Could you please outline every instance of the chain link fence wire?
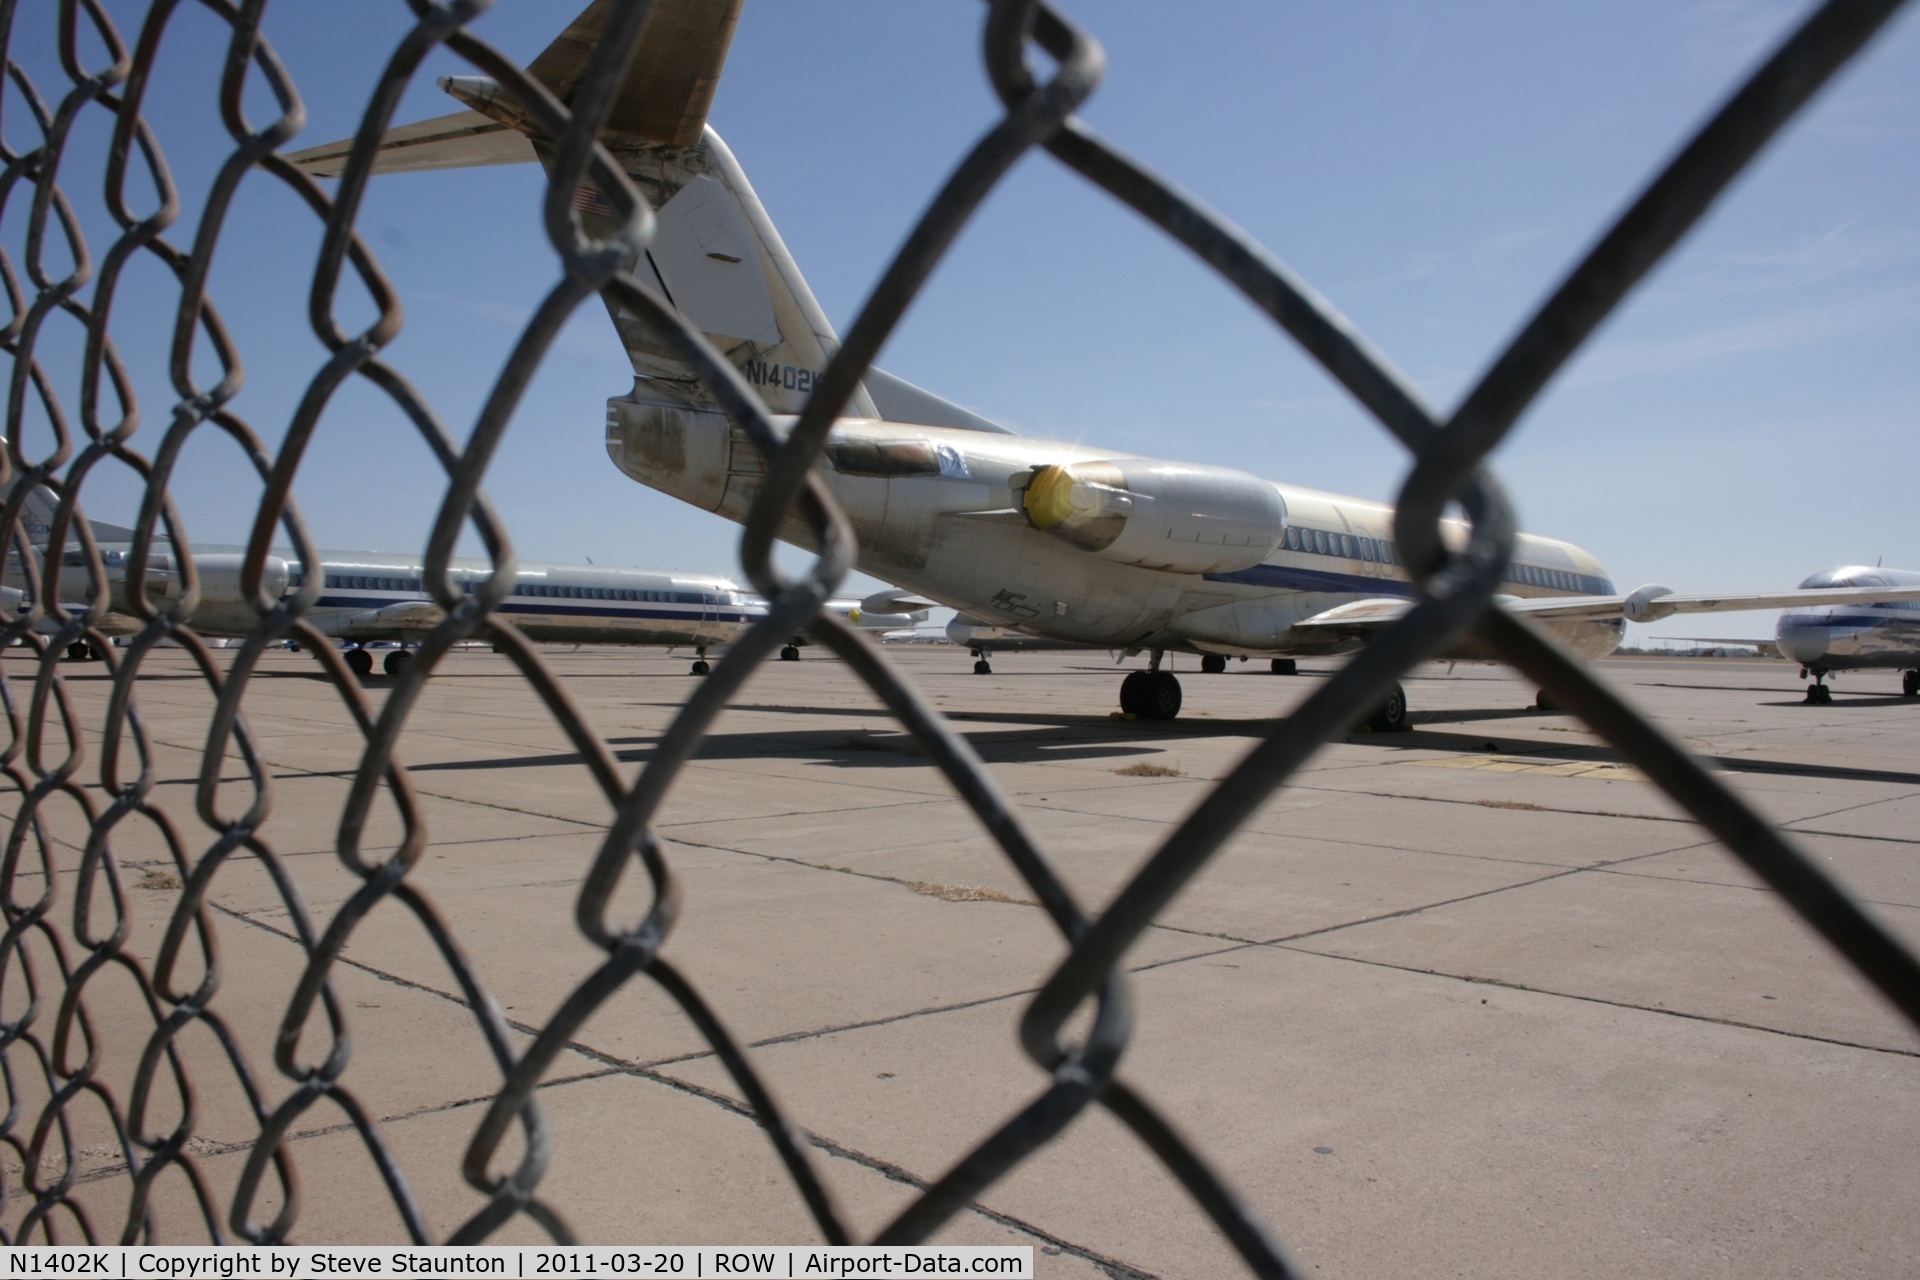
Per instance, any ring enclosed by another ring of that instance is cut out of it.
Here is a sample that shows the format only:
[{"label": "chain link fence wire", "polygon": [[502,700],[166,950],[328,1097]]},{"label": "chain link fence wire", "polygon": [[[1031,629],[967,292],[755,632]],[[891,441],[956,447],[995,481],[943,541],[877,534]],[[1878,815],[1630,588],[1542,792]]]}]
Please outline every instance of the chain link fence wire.
[{"label": "chain link fence wire", "polygon": [[[1920,963],[1770,823],[1530,625],[1493,602],[1514,543],[1513,509],[1484,463],[1547,382],[1765,145],[1900,7],[1896,0],[1830,0],[1810,15],[1688,141],[1551,294],[1452,413],[1437,412],[1325,301],[1270,253],[1194,197],[1130,159],[1073,115],[1102,79],[1096,38],[1039,0],[990,0],[981,53],[1006,113],[954,167],[862,308],[785,439],[740,373],[627,265],[650,240],[652,210],[597,137],[653,6],[612,2],[583,77],[567,103],[466,29],[487,0],[407,0],[417,22],[390,54],[332,195],[280,156],[305,121],[298,91],[260,29],[267,0],[153,0],[130,43],[98,0],[59,0],[59,86],[36,84],[13,54],[14,2],[0,4],[11,114],[0,120],[0,213],[24,225],[24,254],[0,256],[10,315],[0,340],[10,360],[0,525],[23,591],[0,636],[37,659],[0,664],[9,824],[0,877],[0,1079],[6,1088],[4,1238],[9,1242],[287,1241],[301,1228],[299,1165],[288,1137],[324,1100],[346,1117],[414,1241],[430,1236],[406,1173],[355,1088],[353,1043],[335,972],[344,947],[380,903],[411,913],[455,976],[499,1081],[470,1136],[460,1172],[484,1202],[445,1242],[479,1243],[519,1214],[559,1242],[572,1231],[540,1189],[557,1149],[537,1089],[584,1023],[629,982],[651,982],[672,999],[729,1072],[827,1243],[854,1241],[800,1119],[782,1110],[722,1016],[664,953],[680,903],[673,860],[651,821],[718,715],[756,667],[801,629],[841,657],[908,731],[1025,881],[1070,947],[1019,1022],[1039,1087],[879,1232],[877,1243],[921,1242],[1092,1106],[1107,1109],[1163,1163],[1257,1276],[1299,1275],[1281,1245],[1153,1103],[1119,1073],[1132,1029],[1122,955],[1248,816],[1415,665],[1471,637],[1543,687],[1708,829],[1918,1026]],[[1360,401],[1409,451],[1395,528],[1418,603],[1264,736],[1097,915],[1076,898],[972,749],[884,656],[821,606],[856,563],[853,533],[816,472],[829,428],[953,239],[1018,158],[1037,147],[1132,208],[1237,287]],[[648,763],[632,781],[538,652],[497,609],[512,587],[516,553],[481,486],[525,388],[569,315],[600,294],[642,318],[768,460],[742,539],[742,568],[771,607],[681,707]],[[615,813],[576,896],[573,926],[605,956],[529,1042],[517,1043],[443,913],[411,878],[430,837],[397,743],[436,665],[464,641],[487,641],[512,662],[572,744]],[[520,335],[463,446],[382,352],[401,330],[400,302],[356,227],[379,139],[427,53],[442,47],[468,61],[553,139],[543,220],[563,272]],[[263,565],[277,538],[305,565],[319,560],[290,490],[328,401],[351,379],[369,383],[414,425],[446,475],[427,550],[425,584],[445,614],[377,710],[310,615],[322,583],[313,573],[283,597],[270,593]],[[307,311],[327,352],[274,449],[231,408],[245,369],[207,282],[239,184],[257,177],[288,190],[324,228]],[[291,639],[314,653],[363,740],[333,852],[359,886],[319,927],[265,829],[275,790],[243,712],[263,653]],[[202,578],[168,485],[189,438],[207,430],[237,444],[263,486],[239,580],[259,622],[223,662],[192,626]],[[225,868],[255,862],[278,897],[304,962],[267,1063],[249,1060],[232,1028],[212,891]],[[145,107],[157,60],[183,8],[197,6],[223,24],[220,111],[232,144],[191,227]],[[194,792],[195,835],[156,794],[160,762],[141,713],[143,673],[162,642],[182,647],[213,705]],[[143,258],[178,282],[170,351],[173,402],[143,416],[111,327],[121,278]],[[244,1169],[228,1195],[206,1173],[187,1038],[208,1042],[250,1114]],[[111,578],[81,503],[90,476],[127,467],[143,492],[117,607],[135,628],[124,650],[108,642]],[[149,963],[135,953],[125,843],[135,838],[162,849],[184,888]],[[118,233],[96,258],[69,197],[103,175],[62,171],[78,121],[104,113],[111,126],[102,197]],[[101,1060],[90,1008],[130,986],[150,1030],[132,1067]],[[83,724],[59,659],[92,649],[112,676],[103,721]],[[57,385],[42,354],[55,322],[85,334],[77,387]],[[806,574],[784,577],[770,559],[777,532],[797,518],[820,548]],[[495,572],[466,591],[448,573],[457,540],[471,529]],[[160,1220],[153,1189],[169,1171],[185,1177],[200,1221]],[[374,857],[362,846],[382,796],[404,831],[394,852]],[[572,205],[589,186],[617,212],[614,231],[591,238]],[[374,303],[373,323],[350,329],[335,306],[349,279]],[[648,907],[636,923],[618,918],[613,899],[628,876],[644,877]],[[1438,520],[1453,505],[1472,520],[1465,550],[1445,549]],[[262,123],[249,115],[249,79],[268,90],[279,115]],[[45,529],[28,499],[40,485],[56,499]],[[177,593],[139,586],[170,561]],[[197,376],[195,351],[211,354],[219,380]]]}]

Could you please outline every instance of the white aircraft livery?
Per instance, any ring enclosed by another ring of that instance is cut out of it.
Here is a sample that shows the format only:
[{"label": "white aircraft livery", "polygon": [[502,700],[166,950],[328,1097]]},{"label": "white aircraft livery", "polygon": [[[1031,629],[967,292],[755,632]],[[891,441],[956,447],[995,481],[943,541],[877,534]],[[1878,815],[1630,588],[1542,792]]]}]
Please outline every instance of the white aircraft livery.
[{"label": "white aircraft livery", "polygon": [[[827,445],[823,478],[858,534],[861,570],[993,628],[1045,640],[1151,654],[1149,668],[1128,673],[1119,691],[1123,713],[1164,720],[1179,713],[1181,686],[1161,660],[1168,650],[1201,654],[1203,671],[1223,671],[1228,657],[1331,655],[1353,650],[1411,606],[1412,588],[1392,539],[1393,509],[1380,503],[1267,480],[1242,471],[1023,437],[876,368],[847,406]],[[706,122],[741,0],[657,0],[606,124],[606,145],[657,210],[654,239],[632,269],[725,353],[787,431],[838,345],[834,332],[732,152]],[[633,390],[608,402],[605,443],[613,463],[639,482],[738,522],[746,516],[765,462],[664,343],[616,304],[609,307],[636,374]],[[1835,587],[1771,596],[1683,596],[1655,585],[1622,596],[1596,557],[1564,540],[1520,535],[1503,604],[1544,625],[1576,653],[1600,657],[1617,647],[1626,624],[1686,612],[1920,599],[1920,587]],[[382,140],[376,170],[400,172],[550,158],[553,146],[492,80],[451,76],[439,84],[471,110],[393,130]],[[567,101],[605,22],[609,0],[596,0],[527,69]],[[339,141],[288,157],[317,177],[337,176],[352,144]],[[588,191],[573,203],[590,235],[610,229],[603,199]],[[1405,726],[1406,699],[1397,689],[1370,721],[1381,730]],[[1463,546],[1464,529],[1453,523],[1443,534]]]},{"label": "white aircraft livery", "polygon": [[[1783,656],[1801,664],[1804,674],[1815,678],[1807,690],[1808,703],[1831,703],[1831,692],[1823,681],[1836,671],[1877,668],[1902,670],[1902,692],[1909,697],[1920,696],[1920,601],[1896,600],[1795,608],[1782,614],[1776,624],[1775,645]],[[1845,588],[1920,586],[1920,572],[1876,567],[1842,566],[1811,575],[1800,585],[1809,591]]]}]

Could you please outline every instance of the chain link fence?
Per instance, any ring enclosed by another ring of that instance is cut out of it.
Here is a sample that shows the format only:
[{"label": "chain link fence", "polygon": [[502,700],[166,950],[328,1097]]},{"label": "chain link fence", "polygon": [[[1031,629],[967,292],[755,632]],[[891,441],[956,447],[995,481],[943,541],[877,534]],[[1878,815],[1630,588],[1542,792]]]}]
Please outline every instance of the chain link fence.
[{"label": "chain link fence", "polygon": [[[341,951],[379,903],[411,913],[454,974],[498,1074],[460,1167],[484,1203],[447,1241],[477,1243],[520,1214],[559,1241],[571,1238],[564,1209],[541,1196],[556,1146],[536,1089],[586,1021],[628,983],[653,983],[675,1002],[731,1074],[826,1242],[852,1242],[801,1118],[781,1110],[720,1013],[667,956],[679,900],[673,859],[650,822],[718,715],[756,667],[801,629],[841,657],[899,720],[1020,874],[1070,947],[1019,1023],[1037,1089],[879,1233],[877,1243],[920,1242],[1091,1107],[1103,1107],[1140,1138],[1259,1276],[1297,1275],[1280,1243],[1120,1069],[1131,1033],[1123,953],[1251,813],[1321,746],[1363,717],[1410,668],[1470,636],[1543,687],[1712,832],[1912,1021],[1920,1025],[1920,965],[1783,834],[1535,630],[1493,604],[1515,537],[1511,507],[1483,462],[1559,368],[1785,123],[1900,7],[1894,0],[1832,0],[1813,13],[1727,101],[1570,272],[1452,413],[1435,411],[1332,308],[1258,243],[1088,129],[1074,114],[1102,78],[1101,46],[1064,14],[1035,0],[995,0],[986,11],[983,57],[1006,114],[960,159],[861,309],[790,435],[778,435],[751,387],[659,294],[624,270],[650,238],[652,211],[596,137],[651,5],[615,3],[568,103],[465,29],[486,0],[408,0],[417,23],[393,51],[332,195],[280,156],[304,122],[297,90],[260,30],[266,0],[153,0],[137,33],[120,32],[99,0],[60,0],[57,23],[63,84],[37,84],[11,55],[0,208],[24,226],[24,258],[0,258],[9,304],[5,532],[22,588],[3,635],[38,658],[1,664],[8,826],[0,883],[0,1075],[7,1091],[4,1230],[8,1242],[284,1241],[300,1229],[299,1162],[288,1137],[324,1100],[348,1117],[413,1238],[430,1238],[406,1173],[356,1092],[350,1017],[335,987]],[[1015,160],[1037,147],[1137,211],[1252,299],[1407,447],[1395,532],[1419,602],[1263,737],[1097,915],[1079,902],[969,746],[877,650],[821,607],[856,560],[853,534],[815,472],[830,427],[935,264]],[[568,316],[599,293],[643,319],[768,458],[742,544],[743,569],[771,607],[686,702],[633,780],[538,653],[497,609],[513,583],[514,548],[481,486],[523,391]],[[573,925],[605,956],[529,1042],[517,1042],[443,914],[410,875],[431,842],[410,778],[394,749],[429,677],[456,644],[483,640],[508,657],[579,753],[615,813],[577,893]],[[401,329],[399,301],[355,226],[378,141],[424,55],[443,46],[491,78],[553,140],[544,224],[564,269],[502,368],[464,447],[381,353]],[[277,539],[308,566],[319,558],[289,492],[328,400],[354,378],[380,391],[413,423],[446,472],[425,577],[445,616],[377,709],[310,615],[321,584],[314,573],[284,597],[269,592],[262,566]],[[211,262],[237,186],[254,173],[291,191],[325,229],[308,314],[329,353],[273,448],[234,411],[242,355],[207,288]],[[253,679],[264,652],[292,640],[313,651],[364,739],[334,851],[360,887],[319,927],[268,833],[274,788],[244,711],[274,692]],[[192,625],[202,579],[168,486],[189,437],[206,430],[237,443],[263,485],[239,579],[259,622],[221,661]],[[233,146],[190,228],[145,106],[156,63],[182,8],[196,3],[226,28],[219,100]],[[222,968],[213,886],[242,859],[265,869],[305,961],[269,1062],[249,1061],[222,1010],[240,994]],[[211,841],[163,799],[141,704],[153,653],[164,641],[182,646],[213,704],[192,813]],[[112,336],[116,292],[130,264],[146,257],[178,283],[170,404],[143,416]],[[202,1035],[250,1103],[253,1132],[232,1194],[216,1191],[203,1166],[186,1036]],[[149,959],[136,953],[123,844],[136,829],[163,846],[184,889]],[[107,466],[128,467],[144,488],[130,551],[110,572],[82,509],[87,480]],[[124,1097],[106,1082],[89,1006],[131,982],[150,1028]],[[82,724],[60,658],[103,653],[112,682],[103,722]],[[77,122],[104,112],[112,127],[104,175],[62,170]],[[40,352],[61,314],[85,332],[78,385],[60,385]],[[805,576],[783,577],[770,555],[786,520],[803,521],[821,549]],[[113,242],[88,245],[70,198],[103,178]],[[497,572],[469,592],[448,573],[456,540],[471,528]],[[153,1188],[172,1171],[188,1180],[200,1222],[161,1221]],[[362,848],[375,802],[393,805],[404,832],[394,853],[374,858]],[[572,206],[582,187],[597,188],[618,214],[615,231],[593,239]],[[355,332],[335,315],[349,276],[374,301],[376,319]],[[642,878],[651,904],[637,925],[620,923],[612,901],[628,877]],[[1438,521],[1454,505],[1472,519],[1465,551],[1447,552]],[[247,114],[248,77],[267,87],[281,114],[261,124]],[[112,588],[142,582],[169,556],[177,593]],[[109,644],[109,606],[132,621],[124,649]],[[79,1149],[103,1124],[112,1137],[104,1161]],[[196,378],[195,347],[213,353],[219,381]],[[56,500],[44,529],[30,499],[40,486]],[[122,1186],[106,1217],[103,1182]]]}]

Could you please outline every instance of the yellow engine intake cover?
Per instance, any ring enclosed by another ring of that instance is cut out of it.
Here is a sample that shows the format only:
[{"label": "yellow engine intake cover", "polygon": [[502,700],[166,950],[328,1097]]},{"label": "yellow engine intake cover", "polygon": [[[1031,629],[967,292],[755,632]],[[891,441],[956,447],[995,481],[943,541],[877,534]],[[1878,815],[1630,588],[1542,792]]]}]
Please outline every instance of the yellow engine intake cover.
[{"label": "yellow engine intake cover", "polygon": [[1038,529],[1052,529],[1062,524],[1073,512],[1071,493],[1074,481],[1066,467],[1050,464],[1036,467],[1025,491],[1023,505],[1031,524]]}]

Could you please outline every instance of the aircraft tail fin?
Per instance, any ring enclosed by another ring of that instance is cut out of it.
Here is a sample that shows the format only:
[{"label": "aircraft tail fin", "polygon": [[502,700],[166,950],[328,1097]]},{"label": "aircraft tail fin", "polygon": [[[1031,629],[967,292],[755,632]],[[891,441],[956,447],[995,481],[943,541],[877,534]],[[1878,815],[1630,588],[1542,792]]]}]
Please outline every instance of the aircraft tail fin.
[{"label": "aircraft tail fin", "polygon": [[[636,271],[730,358],[774,414],[798,414],[838,344],[837,336],[733,153],[706,122],[743,0],[656,0],[604,129],[604,141],[656,209],[655,235]],[[552,145],[498,85],[482,77],[448,77],[439,84],[470,110],[390,130],[381,142],[376,171],[401,172],[545,159]],[[636,318],[611,303],[612,318],[637,376],[629,401],[663,410],[713,406],[691,371]],[[893,376],[875,371],[845,409],[846,415],[1004,433],[1005,428]],[[572,97],[614,1],[594,0],[527,68],[565,102]],[[292,153],[287,159],[316,176],[338,176],[353,145],[347,140]],[[573,199],[590,232],[613,211],[595,189],[585,186]]]}]

